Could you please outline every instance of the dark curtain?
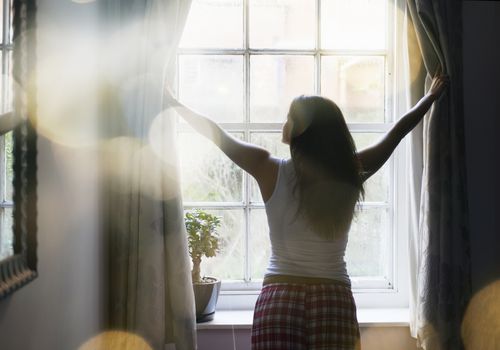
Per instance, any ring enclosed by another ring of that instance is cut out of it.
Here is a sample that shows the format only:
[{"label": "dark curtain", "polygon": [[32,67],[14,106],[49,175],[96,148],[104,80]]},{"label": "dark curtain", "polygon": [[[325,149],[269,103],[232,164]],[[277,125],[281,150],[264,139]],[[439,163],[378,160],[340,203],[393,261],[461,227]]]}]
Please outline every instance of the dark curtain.
[{"label": "dark curtain", "polygon": [[419,317],[417,328],[418,344],[425,349],[463,349],[460,333],[462,318],[471,295],[470,246],[465,168],[462,50],[462,1],[452,0],[408,0],[407,5],[427,74],[427,87],[432,76],[439,71],[450,76],[451,83],[446,93],[434,104],[428,120],[424,123],[423,136],[424,142],[422,188],[420,210],[420,260],[417,301]]}]

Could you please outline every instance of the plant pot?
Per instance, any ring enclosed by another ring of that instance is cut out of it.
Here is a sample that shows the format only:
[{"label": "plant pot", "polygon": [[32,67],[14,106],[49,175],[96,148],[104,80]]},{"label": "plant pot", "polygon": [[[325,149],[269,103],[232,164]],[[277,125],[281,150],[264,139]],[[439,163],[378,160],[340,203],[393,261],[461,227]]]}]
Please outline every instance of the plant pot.
[{"label": "plant pot", "polygon": [[193,287],[195,299],[196,311],[196,319],[197,323],[207,322],[213,320],[216,306],[221,286],[221,282],[219,279],[211,277],[204,277],[202,283],[193,283]]}]

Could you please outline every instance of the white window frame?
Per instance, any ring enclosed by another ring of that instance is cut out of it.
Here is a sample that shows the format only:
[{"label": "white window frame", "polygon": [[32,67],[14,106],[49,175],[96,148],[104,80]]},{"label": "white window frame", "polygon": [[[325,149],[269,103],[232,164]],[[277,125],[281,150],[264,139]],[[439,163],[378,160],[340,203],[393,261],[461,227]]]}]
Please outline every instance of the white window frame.
[{"label": "white window frame", "polygon": [[[9,96],[10,73],[11,57],[10,53],[12,52],[13,46],[11,39],[11,0],[3,0],[1,5],[3,8],[2,24],[3,29],[2,40],[0,43],[1,59],[1,69],[2,75],[0,85],[1,83],[1,113],[8,113],[9,99],[13,96]],[[9,200],[5,200],[5,195],[4,190],[6,186],[7,177],[5,143],[5,135],[0,135],[0,231],[5,227],[4,222],[6,219],[6,209],[14,206],[13,201]],[[5,234],[4,232],[0,232],[0,245]],[[13,235],[12,228],[11,229],[11,236]]]},{"label": "white window frame", "polygon": [[[354,133],[361,132],[387,132],[392,126],[394,121],[405,112],[406,104],[405,96],[401,93],[405,80],[403,69],[403,41],[402,32],[403,24],[401,10],[406,6],[404,0],[388,0],[387,17],[389,21],[386,42],[388,47],[384,50],[320,50],[321,10],[321,0],[314,0],[317,19],[315,48],[306,50],[286,49],[249,49],[248,0],[243,0],[243,49],[195,49],[179,48],[177,58],[181,55],[238,55],[244,57],[245,111],[245,123],[219,123],[228,132],[242,132],[246,141],[250,140],[251,132],[274,132],[282,130],[282,123],[250,123],[250,55],[315,55],[315,93],[321,94],[321,55],[331,55],[378,56],[383,54],[386,58],[386,86],[385,91],[386,123],[348,123],[349,130]],[[392,265],[387,279],[377,278],[351,278],[353,292],[358,308],[408,308],[408,274],[407,251],[408,234],[407,207],[407,183],[406,144],[402,143],[387,163],[390,180],[389,203],[373,202],[363,203],[363,207],[388,208],[391,234],[392,239],[390,257]],[[244,173],[244,186],[247,194],[242,202],[184,202],[184,209],[198,208],[214,210],[219,209],[244,209],[246,226],[245,235],[245,281],[237,280],[223,280],[217,310],[252,310],[262,285],[262,280],[250,281],[250,264],[248,260],[248,244],[250,217],[251,209],[264,209],[264,203],[255,203],[250,201],[250,186],[249,175]],[[179,124],[179,132],[191,130],[186,124]],[[179,71],[179,59],[177,59],[176,77]]]}]

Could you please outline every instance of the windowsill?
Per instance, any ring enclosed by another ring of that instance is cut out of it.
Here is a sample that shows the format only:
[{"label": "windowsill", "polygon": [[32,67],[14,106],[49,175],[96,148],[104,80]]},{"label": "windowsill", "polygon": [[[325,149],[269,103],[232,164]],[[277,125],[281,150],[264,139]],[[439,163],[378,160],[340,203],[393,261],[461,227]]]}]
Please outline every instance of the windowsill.
[{"label": "windowsill", "polygon": [[[409,309],[358,309],[357,314],[358,321],[361,328],[368,327],[408,327],[409,323]],[[197,330],[218,329],[252,329],[253,310],[222,310],[216,312],[213,321],[197,324]]]}]

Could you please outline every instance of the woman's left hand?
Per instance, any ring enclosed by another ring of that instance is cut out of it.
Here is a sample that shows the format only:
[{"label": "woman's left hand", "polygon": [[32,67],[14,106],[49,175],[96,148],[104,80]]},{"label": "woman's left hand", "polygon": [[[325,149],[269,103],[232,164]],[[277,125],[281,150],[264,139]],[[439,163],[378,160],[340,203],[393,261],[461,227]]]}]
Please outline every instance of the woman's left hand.
[{"label": "woman's left hand", "polygon": [[449,84],[449,77],[446,75],[439,75],[441,74],[434,76],[430,87],[429,90],[428,94],[432,96],[436,99],[438,99],[445,90]]},{"label": "woman's left hand", "polygon": [[169,107],[177,107],[181,105],[181,104],[173,95],[170,89],[168,88],[166,88],[166,101]]}]

